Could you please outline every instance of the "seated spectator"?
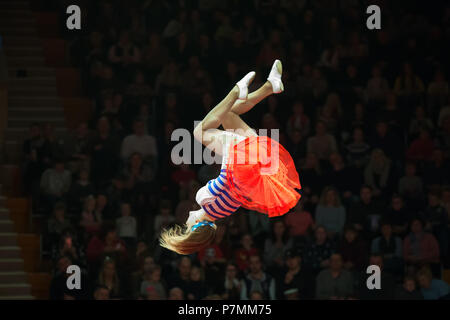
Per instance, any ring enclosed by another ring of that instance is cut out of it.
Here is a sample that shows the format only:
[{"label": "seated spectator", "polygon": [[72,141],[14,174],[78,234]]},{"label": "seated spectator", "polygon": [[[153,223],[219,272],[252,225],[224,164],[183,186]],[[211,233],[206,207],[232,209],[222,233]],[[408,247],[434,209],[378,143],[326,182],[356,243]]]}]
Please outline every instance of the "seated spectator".
[{"label": "seated spectator", "polygon": [[85,199],[81,216],[80,225],[85,231],[88,235],[92,235],[98,232],[102,225],[102,217],[95,211],[96,203],[94,196],[90,196]]},{"label": "seated spectator", "polygon": [[50,300],[63,300],[66,295],[70,295],[77,300],[82,300],[88,298],[87,294],[88,292],[88,284],[86,280],[87,276],[86,274],[82,272],[81,277],[81,288],[69,290],[67,287],[67,282],[68,278],[71,274],[67,272],[67,268],[74,263],[69,256],[61,256],[56,263],[56,269],[55,274],[52,278],[50,284]]},{"label": "seated spectator", "polygon": [[47,202],[53,208],[54,203],[59,200],[64,200],[70,187],[71,183],[71,174],[69,170],[65,169],[64,163],[61,159],[57,159],[54,161],[53,168],[48,169],[42,174],[40,186],[41,187],[41,191]]},{"label": "seated spectator", "polygon": [[137,153],[141,154],[145,163],[149,163],[154,166],[156,163],[156,159],[158,156],[157,146],[155,138],[145,133],[145,126],[144,122],[140,119],[135,119],[133,126],[133,134],[129,135],[123,140],[121,150],[121,156],[124,161],[131,158],[130,157],[132,154]]},{"label": "seated spectator", "polygon": [[286,298],[286,291],[289,290],[296,289],[298,297],[302,299],[312,299],[314,295],[314,278],[310,271],[303,265],[300,250],[293,248],[295,249],[288,250],[285,255],[285,259],[286,267],[282,275],[276,285],[277,289],[277,294],[278,298],[282,297],[282,293]]},{"label": "seated spectator", "polygon": [[450,286],[445,282],[439,279],[434,278],[430,269],[426,268],[421,268],[416,275],[420,290],[425,300],[437,300],[446,297],[450,294]]},{"label": "seated spectator", "polygon": [[325,179],[329,185],[337,189],[343,197],[343,202],[349,202],[353,200],[354,194],[358,192],[358,189],[363,182],[363,178],[361,172],[354,167],[347,166],[344,162],[343,158],[338,152],[333,152],[330,156],[329,161],[331,165],[330,169],[327,173]]},{"label": "seated spectator", "polygon": [[74,183],[72,185],[69,192],[70,204],[71,208],[78,211],[82,210],[82,204],[87,196],[95,194],[95,189],[93,185],[89,179],[89,172],[87,169],[81,168],[79,172],[79,179]]},{"label": "seated spectator", "polygon": [[417,268],[429,264],[439,264],[439,259],[440,255],[438,242],[432,234],[428,233],[423,230],[423,222],[416,218],[411,221],[410,226],[410,233],[405,238],[403,242],[403,255],[405,262],[409,265]]},{"label": "seated spectator", "polygon": [[403,199],[399,194],[393,194],[391,202],[391,206],[385,214],[384,219],[389,221],[393,228],[393,233],[402,237],[402,238],[406,235],[407,229],[408,224],[412,218],[409,210],[405,207]]},{"label": "seated spectator", "polygon": [[325,300],[339,300],[351,298],[354,294],[352,274],[343,268],[343,260],[341,254],[332,254],[330,258],[329,268],[322,270],[318,275],[316,281],[316,291],[315,298]]},{"label": "seated spectator", "polygon": [[208,293],[203,272],[201,268],[196,266],[195,266],[191,268],[190,281],[186,292],[188,300],[202,300],[207,294]]},{"label": "seated spectator", "polygon": [[48,237],[49,244],[53,244],[59,242],[59,239],[63,231],[71,227],[71,223],[65,216],[65,206],[63,202],[59,202],[54,205],[53,211],[53,217],[50,218],[47,223],[47,230],[49,238]]},{"label": "seated spectator", "polygon": [[387,194],[392,173],[392,168],[391,161],[386,156],[384,152],[380,149],[376,149],[372,151],[371,156],[369,162],[364,171],[364,176],[365,184],[371,187],[372,189],[373,196],[377,197],[377,198]]},{"label": "seated spectator", "polygon": [[145,296],[152,295],[154,296],[156,294],[159,300],[165,300],[167,298],[165,285],[161,278],[161,267],[155,264],[154,267],[146,271],[143,277],[143,280],[140,287],[140,293]]},{"label": "seated spectator", "polygon": [[427,118],[426,116],[424,107],[420,106],[417,106],[415,112],[415,116],[410,122],[409,130],[409,134],[411,138],[415,138],[418,137],[422,129],[424,129],[430,132],[434,129],[434,125],[431,119]]},{"label": "seated spectator", "polygon": [[373,200],[372,195],[372,188],[367,185],[363,185],[360,190],[360,201],[354,204],[350,207],[349,214],[346,220],[347,224],[352,227],[356,230],[360,232],[360,234],[366,238],[370,238],[370,235],[376,233],[378,230],[378,225],[380,217],[381,217],[382,209],[377,202]]},{"label": "seated spectator", "polygon": [[291,139],[295,131],[299,131],[302,137],[306,137],[309,133],[310,129],[310,120],[308,116],[304,114],[304,109],[303,105],[300,101],[296,101],[293,105],[292,109],[293,113],[288,120],[286,130],[288,135]]},{"label": "seated spectator", "polygon": [[[134,298],[138,297],[141,291],[141,284],[145,279],[146,275],[148,276],[155,267],[156,265],[153,257],[147,252],[139,252],[139,250],[135,250],[139,253],[137,258],[138,270],[137,270],[131,274],[131,278],[130,282],[131,286],[131,293]],[[138,247],[139,249],[139,244]]]},{"label": "seated spectator", "polygon": [[285,254],[293,245],[292,238],[289,237],[288,232],[284,223],[283,220],[275,220],[272,225],[272,232],[270,238],[266,239],[264,246],[264,260],[265,266],[275,274],[283,267],[284,263],[283,259]]},{"label": "seated spectator", "polygon": [[175,287],[174,287],[170,289],[169,292],[168,300],[184,300],[184,292],[181,288]]},{"label": "seated spectator", "polygon": [[425,184],[428,187],[434,187],[444,185],[450,183],[450,164],[448,160],[444,158],[444,154],[443,150],[439,149],[434,149],[432,156],[431,161],[426,164],[425,165],[422,176]]},{"label": "seated spectator", "polygon": [[402,71],[400,75],[396,79],[394,85],[394,90],[397,95],[402,101],[402,103],[406,106],[408,103],[413,104],[418,101],[420,96],[424,91],[424,86],[423,82],[414,72],[411,63],[404,63]]},{"label": "seated spectator", "polygon": [[293,211],[285,215],[284,221],[287,228],[289,232],[289,236],[293,238],[295,243],[301,243],[306,241],[306,237],[308,236],[310,231],[314,228],[315,224],[313,219],[311,215],[308,211],[304,210],[303,203],[302,201],[299,201],[295,207]]},{"label": "seated spectator", "polygon": [[[192,267],[192,263],[189,257],[183,255],[177,262],[177,267],[176,271],[171,273],[171,274],[166,276],[166,281],[169,288],[171,292],[174,287],[178,288],[183,291],[183,296],[186,292],[190,281],[190,276]],[[169,301],[170,299],[170,291],[169,293]]]},{"label": "seated spectator", "polygon": [[172,172],[171,178],[172,182],[179,186],[183,187],[186,186],[192,181],[196,179],[196,174],[189,164],[181,163],[183,164],[178,165],[177,169]]},{"label": "seated spectator", "polygon": [[313,203],[317,203],[319,196],[322,191],[324,179],[323,176],[323,171],[321,167],[319,159],[315,153],[308,153],[306,156],[305,162],[301,169],[302,175],[302,188],[305,197]]},{"label": "seated spectator", "polygon": [[116,229],[111,226],[107,225],[103,227],[102,232],[97,236],[92,237],[88,244],[86,251],[86,255],[89,263],[94,266],[101,261],[104,256],[113,256],[117,262],[121,262],[121,260],[125,259],[127,255],[126,247],[122,240],[118,237]]},{"label": "seated spectator", "polygon": [[392,160],[396,164],[404,158],[404,141],[399,137],[397,133],[390,129],[386,121],[381,120],[377,122],[376,127],[375,134],[372,138],[370,144],[373,149],[371,157],[371,161],[374,152],[376,151],[379,153],[378,148],[382,151],[385,158]]},{"label": "seated spectator", "polygon": [[328,237],[332,238],[338,234],[342,234],[345,223],[346,215],[346,209],[342,206],[340,198],[335,188],[328,187],[323,190],[317,209],[316,207],[315,220],[317,225],[322,225],[326,229],[328,233]]},{"label": "seated spectator", "polygon": [[110,293],[109,289],[105,286],[101,285],[98,285],[95,289],[93,295],[94,300],[110,300]]},{"label": "seated spectator", "polygon": [[344,231],[344,236],[339,246],[338,251],[342,257],[345,269],[351,272],[354,271],[362,271],[363,267],[365,266],[368,254],[366,245],[364,241],[359,236],[358,231],[350,227]]},{"label": "seated spectator", "polygon": [[241,248],[237,249],[235,252],[235,260],[238,267],[240,271],[247,271],[248,268],[250,263],[250,258],[253,256],[258,255],[259,251],[258,249],[253,246],[253,239],[251,235],[249,234],[244,234],[241,238],[240,245],[241,243]]},{"label": "seated spectator", "polygon": [[89,166],[89,148],[91,136],[87,122],[80,122],[76,129],[66,140],[64,144],[65,151],[65,155],[68,159],[68,169],[73,173],[78,173],[81,168],[88,170]]},{"label": "seated spectator", "polygon": [[427,89],[427,99],[429,108],[433,115],[435,115],[438,113],[436,111],[444,106],[449,95],[449,86],[448,82],[445,77],[445,73],[441,69],[437,69],[434,75],[433,81],[430,82]]},{"label": "seated spectator", "polygon": [[380,105],[383,101],[384,102],[389,91],[389,84],[386,78],[382,74],[382,70],[379,66],[375,65],[372,69],[371,73],[372,77],[368,80],[366,90],[369,103],[376,105]]},{"label": "seated spectator", "polygon": [[307,140],[307,153],[314,153],[318,156],[319,160],[327,160],[332,152],[337,151],[337,147],[335,139],[332,135],[328,134],[325,123],[319,120],[316,125],[316,134]]},{"label": "seated spectator", "polygon": [[261,258],[257,255],[253,255],[249,257],[249,272],[244,278],[241,283],[241,300],[247,300],[252,299],[252,292],[257,291],[261,292],[263,297],[270,300],[275,300],[276,294],[275,280],[272,276],[267,273],[263,271],[262,266]]},{"label": "seated spectator", "polygon": [[108,61],[120,68],[125,68],[131,65],[139,63],[141,59],[141,54],[139,48],[133,44],[130,40],[128,31],[125,30],[120,33],[118,42],[112,45],[108,52]]},{"label": "seated spectator", "polygon": [[303,257],[304,261],[304,264],[307,268],[312,270],[315,275],[323,269],[329,267],[329,258],[335,251],[334,244],[328,239],[326,230],[323,226],[318,226],[315,230],[315,236],[313,240],[306,245]]},{"label": "seated spectator", "polygon": [[414,207],[414,206],[418,207],[421,203],[421,199],[423,198],[423,182],[421,178],[416,174],[416,167],[415,163],[410,162],[406,164],[405,171],[405,176],[399,179],[398,187],[398,191],[401,196],[406,200],[410,207]]},{"label": "seated spectator", "polygon": [[132,249],[136,247],[137,235],[137,223],[135,218],[131,214],[131,205],[128,203],[122,203],[121,208],[121,217],[116,220],[117,234],[126,245],[128,249]]},{"label": "seated spectator", "polygon": [[366,166],[369,159],[369,154],[370,146],[365,141],[363,128],[356,127],[353,131],[352,141],[348,143],[345,147],[346,154],[347,154],[346,158],[349,164],[349,165],[353,166],[357,168],[363,168]]},{"label": "seated spectator", "polygon": [[414,277],[409,276],[405,276],[403,282],[403,284],[398,286],[396,290],[395,297],[396,300],[423,300],[423,297],[421,291],[417,289],[417,285],[415,280]]},{"label": "seated spectator", "polygon": [[197,257],[201,265],[204,266],[207,264],[225,264],[227,260],[226,254],[231,254],[230,251],[225,242],[224,239],[226,228],[226,226],[222,224],[223,225],[217,225],[215,238],[212,243],[201,250],[197,253]]},{"label": "seated spectator", "polygon": [[384,263],[384,267],[386,271],[395,275],[400,275],[403,271],[403,256],[402,241],[400,237],[393,234],[392,226],[390,222],[386,220],[381,222],[381,235],[376,238],[372,241],[371,249],[371,253],[373,254],[382,256]]},{"label": "seated spectator", "polygon": [[84,253],[84,249],[81,244],[79,244],[73,231],[67,228],[61,235],[58,242],[53,245],[52,252],[52,257],[54,261],[58,260],[62,256],[69,257],[72,262],[80,267],[84,269],[86,266],[86,261]]},{"label": "seated spectator", "polygon": [[168,200],[162,200],[160,204],[159,213],[155,216],[154,221],[154,236],[155,238],[159,236],[162,230],[166,228],[173,223],[174,223],[175,219],[175,218],[171,211],[171,202]]},{"label": "seated spectator", "polygon": [[439,193],[434,191],[428,192],[428,205],[425,209],[423,215],[423,221],[425,221],[425,231],[432,233],[438,241],[440,250],[440,256],[444,259],[448,257],[449,251],[449,230],[448,226],[449,220],[448,212],[446,210],[441,204],[441,197]]},{"label": "seated spectator", "polygon": [[380,270],[379,276],[380,274],[379,283],[380,287],[376,289],[370,289],[367,285],[367,281],[369,276],[365,269],[361,274],[359,281],[359,285],[358,292],[359,290],[358,298],[364,300],[390,300],[394,299],[396,286],[395,278],[388,272],[384,268],[384,262],[382,256],[374,254],[372,254],[369,260],[368,265],[373,266],[378,266]]},{"label": "seated spectator", "polygon": [[419,135],[416,139],[412,141],[409,147],[406,152],[406,156],[407,160],[412,161],[422,162],[431,160],[432,153],[435,147],[435,144],[428,130],[421,127]]},{"label": "seated spectator", "polygon": [[104,260],[97,279],[97,285],[104,286],[108,289],[110,294],[110,298],[115,299],[120,299],[125,298],[124,285],[119,278],[118,273],[116,268],[116,264],[112,258],[106,257]]},{"label": "seated spectator", "polygon": [[241,281],[238,276],[238,269],[236,265],[232,263],[228,263],[225,270],[226,270],[224,279],[221,286],[217,290],[221,295],[222,299],[227,300],[239,300],[241,292]]},{"label": "seated spectator", "polygon": [[135,73],[133,84],[132,82],[128,87],[127,86],[126,93],[127,95],[132,97],[133,98],[142,98],[149,99],[153,93],[151,86],[146,83],[146,81],[144,73],[140,71],[139,71]]},{"label": "seated spectator", "polygon": [[96,187],[102,187],[113,178],[117,171],[119,166],[118,155],[118,151],[120,147],[119,141],[116,135],[112,132],[109,120],[103,116],[97,121],[97,131],[91,141],[90,149],[91,161],[91,177]]}]

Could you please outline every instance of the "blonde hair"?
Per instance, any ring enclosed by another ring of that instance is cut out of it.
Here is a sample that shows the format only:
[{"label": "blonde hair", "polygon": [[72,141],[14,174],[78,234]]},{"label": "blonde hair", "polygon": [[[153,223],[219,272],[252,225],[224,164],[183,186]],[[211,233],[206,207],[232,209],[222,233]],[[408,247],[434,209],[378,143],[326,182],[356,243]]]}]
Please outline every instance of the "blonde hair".
[{"label": "blonde hair", "polygon": [[179,254],[188,255],[199,251],[211,244],[214,241],[217,227],[215,224],[212,226],[208,225],[196,227],[195,231],[191,231],[186,225],[184,227],[177,225],[168,229],[163,230],[160,237],[160,245]]}]

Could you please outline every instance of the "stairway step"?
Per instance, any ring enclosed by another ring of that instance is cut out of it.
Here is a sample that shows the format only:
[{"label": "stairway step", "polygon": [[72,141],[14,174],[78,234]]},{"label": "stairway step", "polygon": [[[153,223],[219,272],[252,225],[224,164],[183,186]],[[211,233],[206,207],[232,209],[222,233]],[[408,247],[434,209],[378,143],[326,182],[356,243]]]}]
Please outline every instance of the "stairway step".
[{"label": "stairway step", "polygon": [[9,82],[13,79],[30,79],[46,77],[53,77],[54,80],[55,78],[55,71],[53,68],[43,67],[24,67],[22,68],[18,67],[14,67],[8,66],[8,72]]},{"label": "stairway step", "polygon": [[6,284],[0,284],[0,296],[8,296],[13,295],[17,296],[22,295],[29,295],[31,292],[31,287],[29,284],[25,283],[10,283]]},{"label": "stairway step", "polygon": [[0,27],[35,27],[36,23],[34,17],[32,16],[24,18],[19,16],[11,16],[9,17],[5,17],[0,20]]},{"label": "stairway step", "polygon": [[[19,9],[15,8],[4,8],[4,9],[0,7],[0,19],[11,17],[31,18],[34,17],[33,12],[28,9],[20,8]],[[1,1],[0,3],[1,5]]]},{"label": "stairway step", "polygon": [[57,82],[55,77],[53,76],[48,76],[46,77],[31,77],[17,78],[9,79],[8,82],[8,86],[9,90],[14,87],[32,86],[39,87],[45,87],[49,86],[51,87],[55,87]]},{"label": "stairway step", "polygon": [[6,60],[9,66],[18,67],[45,66],[45,60],[43,57],[37,56],[26,56],[22,57],[10,57]]},{"label": "stairway step", "polygon": [[9,97],[8,100],[9,104],[8,105],[9,108],[20,107],[33,107],[37,108],[44,107],[59,107],[61,106],[61,102],[59,98],[55,97],[50,98],[42,97],[31,97],[27,96],[29,97]]},{"label": "stairway step", "polygon": [[6,10],[10,9],[15,10],[19,9],[22,10],[28,10],[30,9],[29,2],[27,1],[0,1],[0,9],[2,10]]},{"label": "stairway step", "polygon": [[10,46],[6,47],[4,51],[5,51],[7,57],[22,56],[34,56],[38,55],[39,56],[43,56],[44,54],[42,47],[38,45],[34,46]]},{"label": "stairway step", "polygon": [[[14,232],[14,224],[11,220],[1,219],[0,222],[0,232],[6,233],[10,232]],[[0,251],[2,247],[1,246],[2,244],[0,243]],[[1,258],[1,254],[0,256]]]},{"label": "stairway step", "polygon": [[[5,259],[13,259],[22,258],[21,253],[21,251],[20,247],[16,246],[0,246],[0,259],[4,258]],[[2,283],[1,280],[0,283]]]},{"label": "stairway step", "polygon": [[9,271],[5,272],[0,272],[0,283],[4,284],[13,283],[17,283],[26,282],[27,280],[27,275],[25,272],[19,271],[15,271],[7,272]]},{"label": "stairway step", "polygon": [[10,219],[9,212],[9,210],[5,208],[0,208],[0,219]]},{"label": "stairway step", "polygon": [[10,116],[8,119],[8,128],[21,127],[29,126],[31,123],[38,122],[42,123],[47,122],[45,123],[50,123],[55,126],[63,127],[65,124],[65,119],[62,117],[51,117],[51,118],[44,116],[32,117],[32,118],[25,115],[23,115],[27,117],[11,118]]},{"label": "stairway step", "polygon": [[4,34],[8,34],[8,36],[26,36],[31,37],[37,35],[36,28],[33,26],[0,26],[0,33]]},{"label": "stairway step", "polygon": [[17,271],[24,270],[24,264],[23,259],[17,258],[0,258],[0,272],[11,271]]},{"label": "stairway step", "polygon": [[[5,131],[5,144],[10,148],[17,148],[21,153],[22,148],[22,144],[25,139],[29,136],[29,126],[25,126],[27,127],[7,128]],[[55,133],[57,136],[65,134],[67,131],[66,127],[58,126],[54,128]]]},{"label": "stairway step", "polygon": [[39,117],[39,116],[46,117],[51,117],[56,116],[63,117],[64,113],[62,108],[40,108],[20,107],[15,107],[17,108],[12,108],[8,110],[8,116],[13,118],[23,116],[25,115],[30,118]]},{"label": "stairway step", "polygon": [[17,296],[10,295],[6,296],[0,296],[0,300],[35,300],[35,298],[33,296],[29,295]]},{"label": "stairway step", "polygon": [[53,97],[57,95],[58,94],[56,86],[50,87],[42,86],[38,87],[30,86],[14,86],[8,89],[8,94],[11,96],[27,96],[31,95],[41,97]]},{"label": "stairway step", "polygon": [[[17,244],[17,234],[12,232],[1,232],[0,235],[0,243],[5,246],[16,246]],[[1,258],[0,260],[0,266],[1,264]],[[0,271],[2,271],[1,269],[1,265],[0,267]]]},{"label": "stairway step", "polygon": [[[17,47],[21,47],[38,46],[42,46],[42,41],[39,37],[35,36],[19,36],[15,35],[13,36],[5,35],[4,38],[4,47],[10,47],[8,46]],[[1,16],[0,14],[0,18],[1,20]]]}]

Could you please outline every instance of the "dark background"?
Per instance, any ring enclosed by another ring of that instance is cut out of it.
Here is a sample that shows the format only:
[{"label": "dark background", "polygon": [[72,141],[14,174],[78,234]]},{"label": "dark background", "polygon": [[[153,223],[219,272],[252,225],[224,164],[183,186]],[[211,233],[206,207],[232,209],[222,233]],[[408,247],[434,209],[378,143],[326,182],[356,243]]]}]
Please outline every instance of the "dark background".
[{"label": "dark background", "polygon": [[[43,255],[54,262],[51,298],[92,298],[105,285],[110,297],[119,299],[212,298],[390,299],[417,298],[435,299],[448,294],[448,285],[440,281],[449,267],[449,237],[450,191],[449,187],[450,115],[448,79],[449,69],[450,7],[446,1],[304,1],[44,1],[38,9],[59,11],[64,38],[69,42],[71,64],[81,71],[84,94],[95,104],[92,117],[58,142],[44,134],[45,124],[35,124],[33,136],[24,142],[24,183],[33,199],[33,210],[48,217],[48,227],[43,226],[44,243]],[[211,247],[185,259],[158,246],[157,237],[162,227],[185,221],[188,211],[196,208],[195,195],[197,189],[217,175],[219,166],[174,166],[170,160],[171,147],[170,134],[176,128],[193,129],[193,122],[201,119],[248,70],[257,71],[252,91],[265,81],[274,59],[282,60],[285,92],[266,99],[243,117],[254,128],[280,129],[280,141],[290,152],[296,163],[302,186],[302,200],[292,212],[277,220],[269,220],[263,215],[242,209],[219,224],[220,236]],[[86,284],[84,292],[74,294],[64,289],[64,269],[71,262],[84,268]],[[150,146],[154,145],[156,152],[130,144],[131,153],[121,156],[125,138],[132,133],[135,118],[142,119]],[[41,178],[46,169],[49,175],[66,170],[72,181],[57,193],[45,192]],[[379,264],[383,269],[383,289],[374,293],[365,290],[365,269],[368,264]],[[70,4],[79,4],[82,12],[82,30],[65,30],[66,6]],[[381,7],[381,30],[367,30],[366,7],[375,3]],[[126,208],[128,203],[137,222],[135,236],[123,237],[126,221],[115,222]],[[229,268],[237,270],[235,284],[228,289],[225,279]],[[65,211],[64,221],[53,218],[53,211]],[[405,282],[412,285],[419,279],[416,290],[406,290]],[[430,276],[426,270],[432,273],[431,287],[421,278]],[[88,178],[80,182],[80,172],[85,172]]]}]

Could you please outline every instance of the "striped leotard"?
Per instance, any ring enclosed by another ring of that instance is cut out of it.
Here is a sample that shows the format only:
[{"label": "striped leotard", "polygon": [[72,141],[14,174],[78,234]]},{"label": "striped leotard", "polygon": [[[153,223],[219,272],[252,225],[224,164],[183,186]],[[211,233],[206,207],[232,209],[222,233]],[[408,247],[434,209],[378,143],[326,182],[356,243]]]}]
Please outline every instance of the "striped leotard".
[{"label": "striped leotard", "polygon": [[196,197],[196,201],[209,216],[214,220],[227,217],[235,212],[241,205],[239,201],[232,197],[228,191],[228,183],[226,175],[227,173],[226,166],[226,162],[228,158],[228,151],[230,144],[242,141],[246,139],[246,137],[230,132],[225,132],[225,136],[226,140],[224,144],[222,160],[222,166],[220,175],[216,178],[211,180],[204,186],[198,190]]}]

